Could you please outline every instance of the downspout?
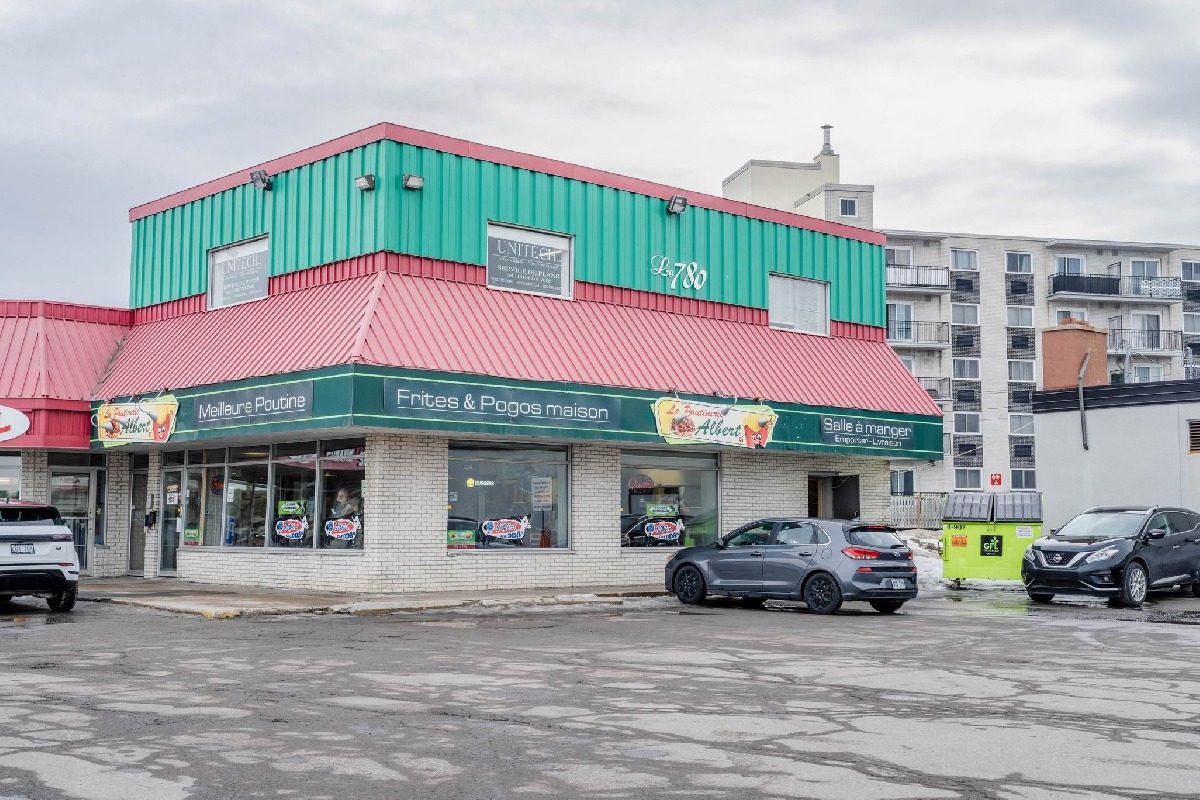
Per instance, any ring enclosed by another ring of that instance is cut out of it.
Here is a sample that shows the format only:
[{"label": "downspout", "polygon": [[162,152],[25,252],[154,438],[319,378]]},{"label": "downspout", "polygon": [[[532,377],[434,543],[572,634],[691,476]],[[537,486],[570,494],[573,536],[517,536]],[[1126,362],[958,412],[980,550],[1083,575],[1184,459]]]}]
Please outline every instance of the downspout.
[{"label": "downspout", "polygon": [[1090,360],[1090,351],[1084,354],[1085,356],[1078,374],[1077,385],[1083,449],[1088,450],[1089,448],[1086,415],[1084,401],[1084,391],[1083,382],[1085,373]]}]

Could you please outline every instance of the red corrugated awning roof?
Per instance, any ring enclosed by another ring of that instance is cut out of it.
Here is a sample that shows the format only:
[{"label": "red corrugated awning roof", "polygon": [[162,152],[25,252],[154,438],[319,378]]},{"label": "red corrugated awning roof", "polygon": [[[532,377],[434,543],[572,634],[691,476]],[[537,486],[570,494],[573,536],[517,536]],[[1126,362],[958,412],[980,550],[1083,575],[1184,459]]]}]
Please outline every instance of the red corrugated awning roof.
[{"label": "red corrugated awning roof", "polygon": [[88,402],[120,341],[129,329],[133,315],[129,310],[37,301],[0,301],[0,399],[41,399]]},{"label": "red corrugated awning roof", "polygon": [[383,272],[301,289],[242,305],[135,325],[96,395],[111,398],[352,363],[485,375],[521,380],[567,382],[667,392],[728,395],[799,404],[929,415],[941,412],[884,342],[798,334],[759,325],[598,302],[572,301],[494,290],[475,284]]}]

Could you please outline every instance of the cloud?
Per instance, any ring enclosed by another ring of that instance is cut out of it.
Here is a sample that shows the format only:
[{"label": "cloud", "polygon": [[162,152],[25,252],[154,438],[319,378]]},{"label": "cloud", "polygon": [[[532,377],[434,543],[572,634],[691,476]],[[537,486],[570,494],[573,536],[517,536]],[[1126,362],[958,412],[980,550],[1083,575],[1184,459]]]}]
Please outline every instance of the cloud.
[{"label": "cloud", "polygon": [[891,227],[1156,240],[1195,240],[1200,168],[1192,75],[1199,74],[1200,6],[1169,2],[950,2],[939,0],[811,2],[428,2],[246,3],[233,0],[96,0],[39,4],[0,0],[0,207],[0,295],[123,304],[128,293],[128,207],[384,120],[714,193],[724,177],[748,158],[808,159],[819,148],[819,124],[832,122],[845,180],[877,185],[877,223]]}]

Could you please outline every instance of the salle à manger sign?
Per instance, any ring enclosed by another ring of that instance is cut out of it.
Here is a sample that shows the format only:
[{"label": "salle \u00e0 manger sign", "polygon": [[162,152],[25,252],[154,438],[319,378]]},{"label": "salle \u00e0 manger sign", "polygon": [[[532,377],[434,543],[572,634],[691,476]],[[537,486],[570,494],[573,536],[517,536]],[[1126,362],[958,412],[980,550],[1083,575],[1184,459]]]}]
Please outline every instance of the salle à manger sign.
[{"label": "salle \u00e0 manger sign", "polygon": [[912,447],[914,439],[914,428],[910,425],[866,418],[841,416],[821,416],[819,419],[821,443],[848,446],[873,447],[891,449],[902,449]]}]

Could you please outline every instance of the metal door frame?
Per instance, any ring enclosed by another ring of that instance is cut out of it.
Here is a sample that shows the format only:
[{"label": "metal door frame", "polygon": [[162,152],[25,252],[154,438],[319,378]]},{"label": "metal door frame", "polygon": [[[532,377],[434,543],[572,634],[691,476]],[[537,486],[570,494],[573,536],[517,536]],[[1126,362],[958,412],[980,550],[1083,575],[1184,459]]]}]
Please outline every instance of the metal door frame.
[{"label": "metal door frame", "polygon": [[[166,482],[168,474],[177,472],[179,476],[179,488],[182,501],[187,471],[185,466],[181,465],[176,467],[163,468],[160,475],[160,489],[162,501],[158,517],[158,523],[155,527],[157,540],[156,545],[156,575],[162,577],[177,577],[177,569],[166,570],[162,567],[163,559],[163,531],[165,524],[165,514],[167,506]],[[183,522],[186,511],[186,502],[180,502],[181,509],[176,521],[176,554],[181,545],[183,529]]]},{"label": "metal door frame", "polygon": [[136,570],[132,564],[133,549],[132,545],[134,524],[141,524],[145,531],[145,519],[137,520],[134,515],[135,501],[133,494],[133,488],[137,478],[145,476],[147,493],[142,499],[143,509],[148,514],[147,502],[150,487],[148,482],[149,474],[148,469],[133,469],[130,474],[130,489],[131,493],[129,531],[127,559],[127,574],[133,576],[144,577],[145,571],[145,555],[146,547],[145,536],[144,532],[141,557],[141,563]]},{"label": "metal door frame", "polygon": [[[96,473],[103,473],[107,471],[106,467],[52,467],[48,467],[48,475],[47,498],[52,504],[54,487],[53,481],[56,475],[75,475],[87,473],[89,477],[87,527],[84,544],[86,568],[81,565],[80,574],[84,576],[91,574],[95,556],[95,545],[96,523],[95,513],[97,486]],[[107,475],[105,475],[105,484],[107,489]]]}]

